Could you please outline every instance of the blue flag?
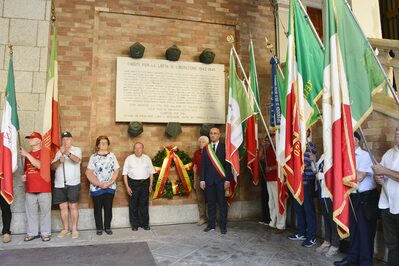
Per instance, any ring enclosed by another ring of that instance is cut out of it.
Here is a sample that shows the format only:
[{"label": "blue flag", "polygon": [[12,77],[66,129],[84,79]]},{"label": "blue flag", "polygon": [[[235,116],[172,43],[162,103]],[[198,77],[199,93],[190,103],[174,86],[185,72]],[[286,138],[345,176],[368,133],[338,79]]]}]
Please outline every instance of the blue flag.
[{"label": "blue flag", "polygon": [[278,88],[281,83],[282,85],[282,81],[277,70],[277,65],[279,61],[276,57],[272,57],[270,61],[270,63],[272,66],[272,80],[271,97],[270,118],[270,126],[275,129],[279,127],[280,125],[281,114],[280,103],[279,93]]}]

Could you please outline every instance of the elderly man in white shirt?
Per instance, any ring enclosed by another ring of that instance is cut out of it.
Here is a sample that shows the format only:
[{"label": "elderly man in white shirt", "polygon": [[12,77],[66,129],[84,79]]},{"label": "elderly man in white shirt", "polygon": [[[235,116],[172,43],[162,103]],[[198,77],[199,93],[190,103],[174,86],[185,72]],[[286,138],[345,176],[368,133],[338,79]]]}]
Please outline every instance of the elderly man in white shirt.
[{"label": "elderly man in white shirt", "polygon": [[63,226],[63,230],[58,235],[59,238],[63,238],[70,234],[68,223],[68,207],[70,211],[72,226],[71,225],[72,234],[72,238],[79,238],[79,234],[77,226],[78,224],[78,203],[80,191],[81,175],[80,169],[82,154],[81,149],[72,145],[72,134],[67,131],[61,134],[62,145],[56,154],[54,159],[51,164],[52,169],[55,170],[55,175],[53,195],[53,204],[59,204],[61,219]]},{"label": "elderly man in white shirt", "polygon": [[399,127],[397,127],[395,131],[394,142],[395,140],[395,146],[386,152],[382,157],[381,164],[377,164],[372,167],[376,175],[375,179],[382,187],[379,203],[379,207],[382,211],[381,214],[382,218],[384,238],[385,244],[388,249],[388,259],[387,264],[388,266],[395,265],[399,262]]},{"label": "elderly man in white shirt", "polygon": [[128,156],[125,160],[122,175],[127,192],[129,195],[129,218],[132,230],[137,231],[139,226],[146,230],[150,230],[149,221],[149,195],[152,191],[153,175],[155,172],[152,162],[149,156],[143,154],[144,145],[140,142],[134,143],[134,154]]}]

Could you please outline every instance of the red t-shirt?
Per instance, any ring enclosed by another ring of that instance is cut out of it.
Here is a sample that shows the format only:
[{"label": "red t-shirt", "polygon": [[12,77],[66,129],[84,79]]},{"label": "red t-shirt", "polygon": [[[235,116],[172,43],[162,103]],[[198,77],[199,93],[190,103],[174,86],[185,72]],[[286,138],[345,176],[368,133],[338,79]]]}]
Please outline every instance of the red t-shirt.
[{"label": "red t-shirt", "polygon": [[200,148],[199,150],[195,151],[193,157],[193,165],[197,166],[196,167],[196,173],[199,177],[200,176],[201,168],[202,151]]},{"label": "red t-shirt", "polygon": [[[24,168],[26,175],[26,192],[32,193],[43,192],[51,192],[51,182],[46,182],[40,175],[40,169],[35,168],[27,158],[25,158],[25,168]],[[33,156],[36,159],[40,160],[41,151],[39,150],[37,151],[30,151],[29,154]]]},{"label": "red t-shirt", "polygon": [[[266,166],[269,167],[273,167],[277,165],[276,156],[271,146],[266,149]],[[278,180],[278,174],[277,169],[273,170],[273,171],[266,173],[266,181],[270,181],[269,182]]]}]

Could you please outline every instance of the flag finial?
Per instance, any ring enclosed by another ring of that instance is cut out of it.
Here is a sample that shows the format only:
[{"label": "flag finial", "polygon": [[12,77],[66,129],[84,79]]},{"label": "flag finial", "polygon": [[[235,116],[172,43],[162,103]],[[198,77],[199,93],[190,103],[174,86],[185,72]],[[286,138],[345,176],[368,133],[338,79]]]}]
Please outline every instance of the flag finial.
[{"label": "flag finial", "polygon": [[228,42],[233,45],[233,44],[235,40],[234,41],[234,36],[232,35],[228,35],[226,38],[227,42]]},{"label": "flag finial", "polygon": [[9,44],[8,46],[10,55],[14,54],[13,53],[13,45]]},{"label": "flag finial", "polygon": [[54,1],[51,1],[51,21],[54,22],[56,21],[55,8]]},{"label": "flag finial", "polygon": [[267,50],[268,48],[270,52],[274,57],[274,48],[273,50],[274,45],[270,42],[269,41],[267,37],[265,37],[266,46]]}]

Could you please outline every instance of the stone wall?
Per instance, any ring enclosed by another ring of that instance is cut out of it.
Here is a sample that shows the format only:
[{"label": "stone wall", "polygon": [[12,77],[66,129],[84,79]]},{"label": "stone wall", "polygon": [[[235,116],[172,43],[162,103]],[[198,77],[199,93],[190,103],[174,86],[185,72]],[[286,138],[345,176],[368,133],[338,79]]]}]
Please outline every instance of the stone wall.
[{"label": "stone wall", "polygon": [[[27,147],[23,137],[33,131],[42,131],[43,103],[45,95],[48,55],[49,35],[50,1],[40,0],[0,0],[0,91],[1,95],[0,106],[0,116],[2,113],[4,102],[4,94],[7,82],[9,59],[9,54],[8,43],[13,45],[13,55],[15,82],[15,86],[20,124],[20,130],[22,145]],[[20,180],[18,176],[14,176],[14,187],[15,199],[12,205],[13,218],[11,231],[16,232],[25,232],[25,208],[24,204],[25,198],[25,190],[24,185]]]},{"label": "stone wall", "polygon": [[[0,0],[0,91],[3,97],[7,82],[7,78],[9,58],[9,50],[7,45],[12,43],[14,52],[14,63],[15,85],[21,129],[21,134],[25,135],[33,130],[37,130],[41,131],[43,103],[46,85],[46,79],[48,55],[49,33],[50,1],[40,0]],[[1,101],[1,110],[3,107],[3,101]]]}]

